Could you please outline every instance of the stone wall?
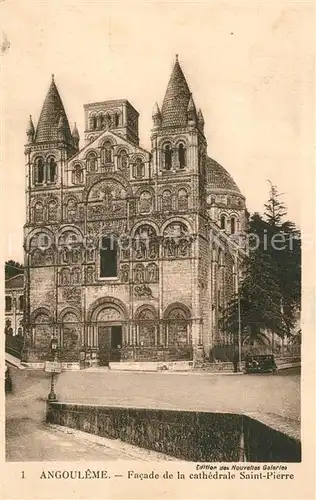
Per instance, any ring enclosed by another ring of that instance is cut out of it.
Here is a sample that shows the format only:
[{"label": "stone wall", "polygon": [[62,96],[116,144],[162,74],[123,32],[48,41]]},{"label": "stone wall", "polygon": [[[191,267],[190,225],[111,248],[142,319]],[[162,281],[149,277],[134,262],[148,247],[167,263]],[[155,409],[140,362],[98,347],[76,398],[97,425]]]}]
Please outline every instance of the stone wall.
[{"label": "stone wall", "polygon": [[53,403],[48,406],[47,422],[66,426],[108,438],[120,439],[134,445],[164,453],[183,460],[217,462],[259,461],[272,462],[278,461],[291,462],[297,462],[301,460],[301,454],[300,441],[289,436],[250,417],[236,414],[135,408],[126,408],[85,405],[76,405],[60,403]]}]

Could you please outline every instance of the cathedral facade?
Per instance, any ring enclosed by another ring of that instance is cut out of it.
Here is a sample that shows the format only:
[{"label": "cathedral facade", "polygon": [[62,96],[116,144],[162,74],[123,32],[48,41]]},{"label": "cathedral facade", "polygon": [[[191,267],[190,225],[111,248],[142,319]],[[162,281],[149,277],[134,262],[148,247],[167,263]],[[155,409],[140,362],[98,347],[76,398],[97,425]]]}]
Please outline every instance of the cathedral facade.
[{"label": "cathedral facade", "polygon": [[37,363],[49,359],[51,338],[58,337],[60,360],[70,363],[77,363],[84,358],[92,363],[103,365],[118,361],[192,361],[196,363],[211,357],[215,347],[229,342],[228,336],[218,327],[221,314],[237,287],[238,257],[233,238],[244,231],[246,214],[245,199],[228,172],[208,155],[202,111],[197,109],[180,65],[176,58],[161,108],[154,105],[150,152],[141,147],[138,130],[139,112],[125,99],[84,104],[85,126],[84,146],[79,149],[79,135],[75,124],[72,133],[54,78],[51,83],[36,128],[30,116],[25,150],[26,166],[26,223],[24,229],[25,269],[25,335],[24,362]]}]

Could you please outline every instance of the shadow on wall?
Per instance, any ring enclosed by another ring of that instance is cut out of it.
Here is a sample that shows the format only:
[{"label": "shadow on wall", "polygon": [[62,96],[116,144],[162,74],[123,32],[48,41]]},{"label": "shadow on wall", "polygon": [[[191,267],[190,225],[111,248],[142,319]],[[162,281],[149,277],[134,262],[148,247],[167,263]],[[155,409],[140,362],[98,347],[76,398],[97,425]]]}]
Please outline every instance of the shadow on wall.
[{"label": "shadow on wall", "polygon": [[301,444],[299,440],[273,428],[249,416],[236,414],[133,408],[123,408],[87,405],[78,405],[53,403],[48,406],[47,417],[48,422],[73,428],[108,438],[120,439],[134,445],[166,454],[182,460],[192,461],[219,462],[301,462]]}]

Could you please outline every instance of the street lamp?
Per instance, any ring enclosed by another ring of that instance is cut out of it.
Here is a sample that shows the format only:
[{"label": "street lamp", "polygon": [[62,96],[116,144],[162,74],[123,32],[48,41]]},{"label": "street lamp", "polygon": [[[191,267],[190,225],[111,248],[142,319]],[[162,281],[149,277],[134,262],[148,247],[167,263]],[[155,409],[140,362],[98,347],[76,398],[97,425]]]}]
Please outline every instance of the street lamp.
[{"label": "street lamp", "polygon": [[242,351],[241,338],[241,311],[240,296],[239,267],[239,257],[238,255],[236,260],[237,264],[237,270],[236,268],[237,274],[237,297],[238,317],[238,360],[239,370],[241,373],[242,369],[242,354],[241,349]]},{"label": "street lamp", "polygon": [[[50,402],[57,401],[57,397],[55,393],[55,370],[53,366],[53,369],[51,373],[51,383],[50,392],[48,396],[48,401]],[[53,364],[57,363],[58,343],[58,339],[56,338],[52,338],[51,340],[50,347],[53,359]]]}]

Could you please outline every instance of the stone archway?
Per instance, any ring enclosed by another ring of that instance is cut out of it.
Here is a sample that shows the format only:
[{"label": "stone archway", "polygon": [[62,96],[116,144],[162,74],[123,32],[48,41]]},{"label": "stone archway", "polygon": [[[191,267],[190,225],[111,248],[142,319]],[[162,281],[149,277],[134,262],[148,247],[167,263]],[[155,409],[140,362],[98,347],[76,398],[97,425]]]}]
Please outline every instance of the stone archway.
[{"label": "stone archway", "polygon": [[100,365],[108,365],[110,361],[120,361],[121,357],[121,349],[125,344],[127,323],[127,312],[123,303],[117,299],[108,297],[100,299],[93,304],[88,313],[89,321],[90,336],[88,340],[90,344],[96,350],[98,359]]}]

